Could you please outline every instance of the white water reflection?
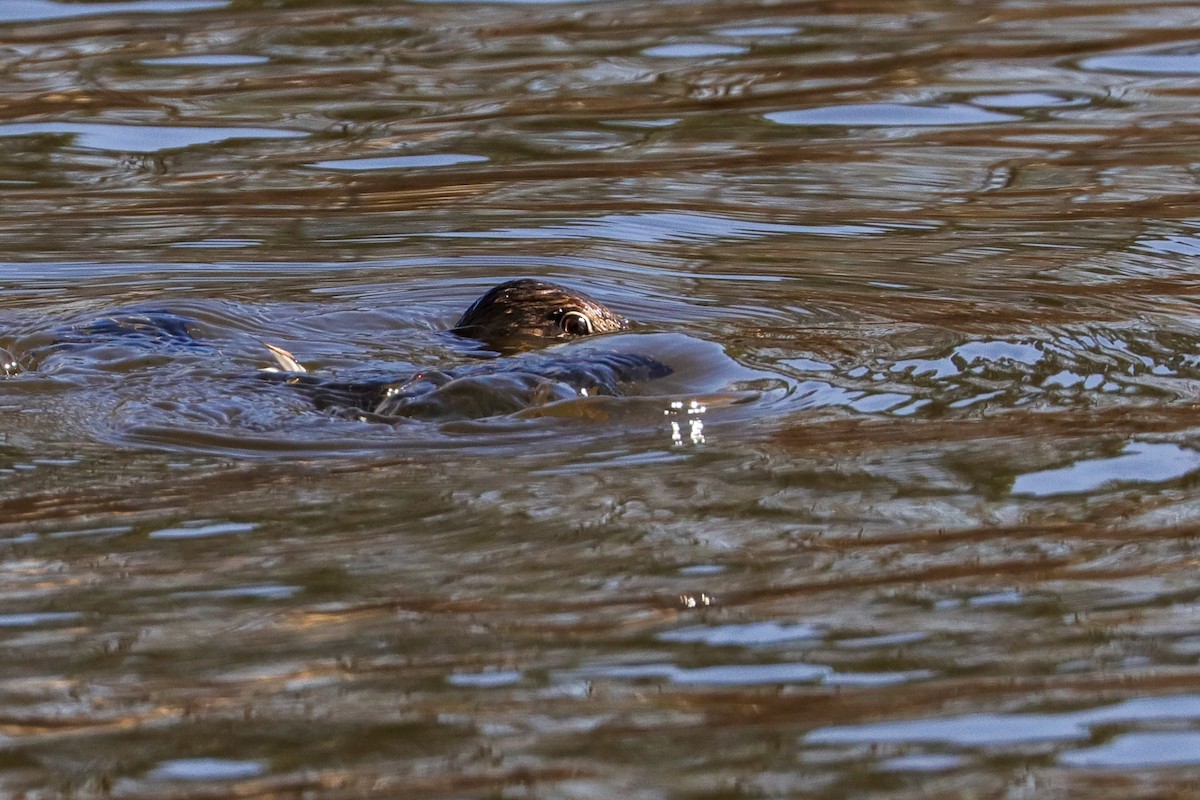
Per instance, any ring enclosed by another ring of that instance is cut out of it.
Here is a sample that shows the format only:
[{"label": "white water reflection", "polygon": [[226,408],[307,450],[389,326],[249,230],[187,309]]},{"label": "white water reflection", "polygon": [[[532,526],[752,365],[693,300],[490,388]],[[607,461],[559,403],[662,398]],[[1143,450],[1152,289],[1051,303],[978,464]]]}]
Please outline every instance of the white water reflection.
[{"label": "white water reflection", "polygon": [[395,156],[333,160],[312,163],[307,166],[315,168],[352,171],[357,170],[372,170],[405,169],[452,166],[471,163],[482,163],[490,161],[487,157],[469,154],[450,153],[442,154]]},{"label": "white water reflection", "polygon": [[1137,249],[1163,255],[1200,256],[1200,238],[1195,235],[1181,234],[1168,234],[1161,237],[1148,238],[1137,241],[1133,246]]},{"label": "white water reflection", "polygon": [[767,113],[764,118],[779,124],[792,125],[865,127],[876,126],[939,126],[985,124],[1015,121],[1020,117],[986,110],[973,106],[957,103],[948,103],[920,105],[914,104],[879,103],[875,104],[849,104]]},{"label": "white water reflection", "polygon": [[796,640],[819,639],[824,633],[819,627],[807,624],[783,624],[773,621],[764,621],[751,623],[714,626],[701,626],[677,629],[659,634],[657,638],[663,641],[687,643],[702,643],[712,646],[761,646]]},{"label": "white water reflection", "polygon": [[1076,767],[1121,769],[1162,767],[1200,764],[1200,731],[1156,732],[1134,733],[1122,735],[1103,745],[1066,752],[1059,757],[1059,763]]},{"label": "white water reflection", "polygon": [[292,130],[265,128],[163,126],[65,122],[0,124],[0,138],[21,136],[56,135],[71,137],[73,146],[85,149],[135,153],[149,153],[240,139],[282,139],[306,137],[306,133]]},{"label": "white water reflection", "polygon": [[34,612],[32,613],[21,613],[0,615],[0,628],[12,628],[35,627],[46,625],[73,623],[81,620],[83,616],[80,612]]},{"label": "white water reflection", "polygon": [[179,599],[215,600],[220,599],[253,599],[280,600],[289,598],[301,591],[301,587],[290,585],[267,584],[261,585],[243,586],[210,590],[173,592],[170,596]]},{"label": "white water reflection", "polygon": [[589,668],[578,671],[577,676],[595,679],[599,678],[623,680],[662,679],[678,685],[748,685],[810,683],[820,681],[832,675],[834,670],[827,666],[802,663],[727,665],[692,668],[682,668],[670,663],[623,665]]},{"label": "white water reflection", "polygon": [[1169,443],[1132,442],[1125,447],[1120,455],[1109,458],[1083,460],[1066,467],[1023,474],[1017,477],[1013,484],[1012,494],[1041,497],[1095,491],[1112,484],[1131,483],[1159,483],[1178,479],[1200,468],[1200,452]]},{"label": "white water reflection", "polygon": [[484,231],[443,232],[429,235],[445,237],[512,239],[601,239],[648,244],[702,240],[751,239],[776,235],[799,234],[835,237],[883,236],[900,226],[865,224],[816,225],[775,223],[705,214],[674,212],[650,212],[633,214],[613,214],[592,218],[567,221],[558,225],[500,228]]},{"label": "white water reflection", "polygon": [[885,671],[873,672],[840,672],[829,666],[805,663],[784,663],[719,665],[693,668],[683,668],[671,663],[659,663],[589,667],[568,674],[570,678],[629,680],[644,680],[659,679],[678,685],[725,686],[750,686],[818,683],[829,686],[884,686],[931,679],[936,673],[930,670]]},{"label": "white water reflection", "polygon": [[447,676],[446,680],[450,685],[464,687],[485,688],[509,686],[520,682],[524,676],[520,670],[492,670],[478,673],[455,673]]},{"label": "white water reflection", "polygon": [[229,0],[130,0],[126,2],[74,3],[61,3],[56,0],[5,0],[0,5],[0,23],[9,22],[45,21],[78,17],[133,13],[147,14],[184,12],[229,7]]},{"label": "white water reflection", "polygon": [[781,37],[788,36],[798,33],[800,29],[792,26],[748,26],[746,27],[731,27],[718,29],[714,32],[720,35],[734,37]]},{"label": "white water reflection", "polygon": [[912,754],[888,759],[880,763],[876,768],[881,771],[896,772],[931,772],[944,771],[958,768],[967,764],[967,759],[959,755],[936,754]]},{"label": "white water reflection", "polygon": [[980,96],[973,98],[972,102],[976,105],[994,109],[1028,109],[1068,107],[1086,105],[1091,98],[1039,92],[1015,92]]},{"label": "white water reflection", "polygon": [[163,67],[225,67],[255,65],[269,63],[270,59],[264,56],[229,54],[212,54],[208,55],[190,55],[142,59],[138,63],[148,66]]},{"label": "white water reflection", "polygon": [[234,535],[251,532],[259,526],[255,523],[223,522],[225,523],[189,524],[177,527],[159,529],[149,533],[148,537],[152,539],[187,539],[206,538],[216,536]]},{"label": "white water reflection", "polygon": [[1136,53],[1134,54],[1115,54],[1098,56],[1082,60],[1079,65],[1083,70],[1158,75],[1179,75],[1183,76],[1200,75],[1200,53],[1171,54]]},{"label": "white water reflection", "polygon": [[215,758],[189,758],[165,761],[149,772],[148,777],[159,780],[180,781],[201,781],[242,779],[261,775],[266,772],[266,765],[257,761],[245,761]]},{"label": "white water reflection", "polygon": [[203,240],[174,242],[168,246],[172,248],[221,249],[237,249],[250,248],[262,246],[262,240],[225,238],[215,238]]},{"label": "white water reflection", "polygon": [[803,741],[813,744],[862,744],[945,743],[967,747],[1010,745],[1028,743],[1080,740],[1090,738],[1093,726],[1174,720],[1200,720],[1200,695],[1179,695],[1129,700],[1115,705],[1073,712],[1059,713],[973,714],[936,718],[904,720],[819,728],[806,735]]},{"label": "white water reflection", "polygon": [[747,48],[738,46],[710,43],[676,43],[651,47],[642,51],[644,55],[655,57],[678,58],[694,58],[739,55],[747,52]]}]

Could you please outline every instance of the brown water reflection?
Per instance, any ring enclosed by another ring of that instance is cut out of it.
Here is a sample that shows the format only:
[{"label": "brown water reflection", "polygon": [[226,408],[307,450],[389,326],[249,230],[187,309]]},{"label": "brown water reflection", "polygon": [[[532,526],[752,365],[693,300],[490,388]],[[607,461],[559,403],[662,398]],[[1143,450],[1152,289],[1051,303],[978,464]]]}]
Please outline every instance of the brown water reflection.
[{"label": "brown water reflection", "polygon": [[[1168,2],[513,3],[8,0],[0,9],[0,333],[0,565],[0,794],[16,797],[357,797],[435,796],[1190,797],[1200,792],[1200,709],[1195,398],[1200,381],[1196,115],[1200,10]],[[325,374],[405,374],[474,357],[441,333],[484,288],[520,275],[583,286],[651,333],[670,333],[691,359],[671,398],[736,384],[757,398],[689,416],[643,396],[572,405],[562,416],[391,426],[332,417],[252,377],[270,340]],[[185,318],[196,342],[63,344],[98,317],[151,310]]]}]

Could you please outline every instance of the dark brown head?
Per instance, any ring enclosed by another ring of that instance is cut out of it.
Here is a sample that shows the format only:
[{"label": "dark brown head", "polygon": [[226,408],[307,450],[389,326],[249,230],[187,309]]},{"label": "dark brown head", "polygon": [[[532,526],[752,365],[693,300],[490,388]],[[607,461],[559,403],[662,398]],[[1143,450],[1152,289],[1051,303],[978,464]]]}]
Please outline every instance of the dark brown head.
[{"label": "dark brown head", "polygon": [[467,310],[452,330],[459,335],[480,340],[501,350],[521,349],[551,340],[566,340],[596,334],[626,330],[628,322],[605,306],[581,293],[559,285],[528,279],[521,279],[500,284],[483,295]]}]

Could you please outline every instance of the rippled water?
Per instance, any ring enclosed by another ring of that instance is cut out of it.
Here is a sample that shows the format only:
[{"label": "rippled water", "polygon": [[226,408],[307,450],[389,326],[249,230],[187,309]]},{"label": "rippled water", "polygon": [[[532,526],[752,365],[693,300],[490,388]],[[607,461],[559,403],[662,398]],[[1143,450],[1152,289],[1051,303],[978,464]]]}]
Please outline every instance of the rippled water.
[{"label": "rippled water", "polygon": [[[1029,797],[1160,798],[1200,793],[1199,434],[1192,420],[1200,387],[1200,220],[1196,154],[1200,8],[1178,3],[998,2],[337,2],[333,0],[0,1],[0,641],[0,794],[16,797]],[[478,348],[444,332],[483,290],[510,277],[540,277],[583,289],[636,322],[633,332],[554,351],[583,360],[610,346],[664,361],[672,371],[622,392],[472,419],[378,422],[316,410],[304,394],[260,378],[270,341],[322,376],[397,376],[479,363]],[[182,335],[96,335],[140,314],[180,320]]]}]

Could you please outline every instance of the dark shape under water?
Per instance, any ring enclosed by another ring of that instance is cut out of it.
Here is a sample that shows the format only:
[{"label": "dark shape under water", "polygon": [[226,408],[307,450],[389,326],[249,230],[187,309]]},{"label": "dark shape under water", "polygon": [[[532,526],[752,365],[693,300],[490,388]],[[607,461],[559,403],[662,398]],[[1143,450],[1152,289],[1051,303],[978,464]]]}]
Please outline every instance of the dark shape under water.
[{"label": "dark shape under water", "polygon": [[[402,378],[348,380],[311,374],[286,350],[267,344],[279,368],[259,371],[258,376],[304,393],[317,408],[353,418],[391,420],[402,418],[449,420],[478,419],[511,414],[560,401],[600,395],[623,396],[635,384],[671,374],[671,369],[653,357],[618,347],[552,348],[531,352],[536,346],[554,345],[594,335],[627,330],[628,322],[598,301],[567,287],[525,278],[500,284],[473,303],[449,332],[481,342],[485,349],[475,351],[473,362],[424,371]],[[163,355],[181,351],[216,352],[196,337],[197,323],[165,309],[140,309],[57,330],[53,350],[112,348],[125,359],[127,353]]]},{"label": "dark shape under water", "polygon": [[205,346],[195,338],[190,326],[190,321],[166,310],[149,309],[141,311],[99,318],[85,325],[57,328],[55,345],[57,349],[94,345],[117,341],[160,349],[168,349],[182,347],[192,350]]},{"label": "dark shape under water", "polygon": [[[598,395],[619,396],[632,384],[669,375],[672,369],[648,356],[623,352],[564,353],[560,352],[529,353],[451,369],[424,371],[402,381],[338,382],[309,374],[288,352],[269,346],[284,372],[279,374],[287,383],[308,393],[319,408],[378,418],[469,419],[509,414],[558,401]],[[528,279],[503,283],[487,292],[466,311],[451,332],[478,340],[502,353],[534,346],[628,329],[627,321],[588,296],[559,285]]]},{"label": "dark shape under water", "polygon": [[308,374],[280,373],[287,383],[306,392],[319,409],[347,412],[362,418],[473,419],[510,414],[559,401],[595,396],[622,396],[634,384],[670,375],[672,369],[647,355],[617,352],[588,352],[584,360],[576,353],[531,353],[443,371],[423,371],[404,381],[372,381],[353,383],[328,380]]}]

